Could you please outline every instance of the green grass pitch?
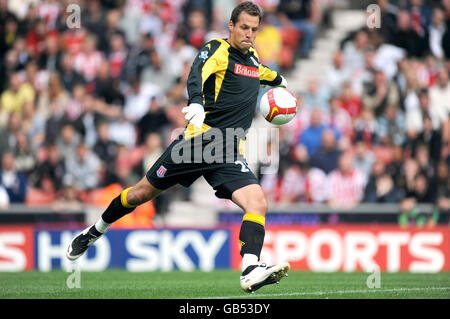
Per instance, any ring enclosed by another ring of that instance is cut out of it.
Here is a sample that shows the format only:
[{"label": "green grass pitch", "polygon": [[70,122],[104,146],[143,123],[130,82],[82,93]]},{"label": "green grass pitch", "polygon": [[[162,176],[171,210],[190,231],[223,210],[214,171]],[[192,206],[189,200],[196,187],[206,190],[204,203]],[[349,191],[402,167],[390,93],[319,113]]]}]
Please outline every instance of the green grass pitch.
[{"label": "green grass pitch", "polygon": [[239,272],[224,270],[209,272],[140,272],[134,273],[122,270],[109,270],[102,272],[80,272],[80,288],[68,288],[66,282],[71,273],[62,271],[40,272],[0,273],[0,298],[47,298],[118,298],[122,299],[135,298],[158,299],[207,299],[211,298],[226,299],[236,299],[257,298],[272,299],[279,298],[286,299],[347,298],[383,298],[387,299],[426,298],[441,298],[450,299],[450,273],[426,274],[396,273],[381,273],[381,287],[369,289],[366,284],[369,273],[330,273],[290,272],[288,277],[281,280],[280,284],[265,286],[253,294],[246,293],[241,290],[239,284]]}]

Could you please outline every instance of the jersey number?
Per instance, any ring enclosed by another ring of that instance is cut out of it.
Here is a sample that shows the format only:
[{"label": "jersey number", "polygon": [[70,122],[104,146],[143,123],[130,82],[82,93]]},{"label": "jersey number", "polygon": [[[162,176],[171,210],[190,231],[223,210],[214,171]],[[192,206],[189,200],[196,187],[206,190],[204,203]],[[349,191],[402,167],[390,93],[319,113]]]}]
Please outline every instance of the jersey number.
[{"label": "jersey number", "polygon": [[246,163],[243,162],[239,160],[235,161],[235,164],[240,165],[241,165],[241,172],[249,172],[249,168],[248,170]]}]

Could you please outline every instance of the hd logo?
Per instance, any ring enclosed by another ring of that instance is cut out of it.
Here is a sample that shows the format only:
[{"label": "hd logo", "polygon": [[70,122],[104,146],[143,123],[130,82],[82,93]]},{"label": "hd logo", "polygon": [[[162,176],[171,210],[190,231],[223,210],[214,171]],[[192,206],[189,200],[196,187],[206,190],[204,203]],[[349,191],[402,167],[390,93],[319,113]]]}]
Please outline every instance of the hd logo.
[{"label": "hd logo", "polygon": [[[117,268],[124,268],[130,271],[171,271],[177,269],[184,271],[192,271],[196,270],[211,271],[217,268],[230,268],[230,231],[224,230],[110,230],[91,247],[77,262],[81,271],[102,271],[110,267]],[[50,271],[58,267],[69,272],[72,263],[65,256],[65,251],[71,239],[77,232],[67,231],[40,231],[35,234],[36,249],[36,269],[43,271]]]}]

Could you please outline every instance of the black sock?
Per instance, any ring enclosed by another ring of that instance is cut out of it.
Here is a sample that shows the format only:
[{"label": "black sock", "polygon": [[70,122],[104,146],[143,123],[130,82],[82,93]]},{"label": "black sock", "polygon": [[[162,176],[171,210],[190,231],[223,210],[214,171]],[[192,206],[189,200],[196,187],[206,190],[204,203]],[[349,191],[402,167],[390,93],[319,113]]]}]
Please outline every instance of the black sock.
[{"label": "black sock", "polygon": [[253,221],[245,220],[241,223],[241,227],[239,235],[239,239],[241,244],[241,249],[240,253],[242,257],[245,254],[253,254],[257,256],[259,261],[260,254],[264,243],[265,231],[264,226],[259,223]]},{"label": "black sock", "polygon": [[111,201],[110,205],[108,207],[102,215],[102,217],[103,221],[110,224],[116,221],[127,214],[132,212],[135,208],[136,207],[128,208],[123,206],[121,200],[121,195],[120,195],[115,198],[115,199]]}]

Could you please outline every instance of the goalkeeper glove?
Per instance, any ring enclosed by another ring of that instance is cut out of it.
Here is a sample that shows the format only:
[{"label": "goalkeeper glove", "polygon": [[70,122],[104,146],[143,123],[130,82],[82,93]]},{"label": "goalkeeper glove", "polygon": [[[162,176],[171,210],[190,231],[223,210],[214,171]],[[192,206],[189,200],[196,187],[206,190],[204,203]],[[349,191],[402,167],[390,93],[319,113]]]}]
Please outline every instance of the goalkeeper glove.
[{"label": "goalkeeper glove", "polygon": [[205,117],[204,107],[200,104],[196,103],[192,103],[188,106],[182,109],[182,113],[186,113],[185,115],[185,119],[189,121],[189,122],[199,129],[201,129],[204,121]]},{"label": "goalkeeper glove", "polygon": [[278,86],[275,87],[277,87],[287,88],[287,80],[281,75],[280,76],[282,79],[281,85],[280,83]]}]

